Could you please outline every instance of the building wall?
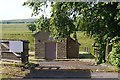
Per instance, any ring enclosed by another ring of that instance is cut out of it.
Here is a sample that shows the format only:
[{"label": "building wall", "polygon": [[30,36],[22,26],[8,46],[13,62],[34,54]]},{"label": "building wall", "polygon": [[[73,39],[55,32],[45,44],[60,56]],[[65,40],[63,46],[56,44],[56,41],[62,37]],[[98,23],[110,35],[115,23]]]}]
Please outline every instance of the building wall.
[{"label": "building wall", "polygon": [[66,46],[66,42],[57,42],[57,58],[60,59],[64,59],[68,57],[65,55],[67,55]]},{"label": "building wall", "polygon": [[[56,55],[57,59],[75,58],[78,58],[79,50],[79,46],[78,42],[75,41],[71,39],[66,39],[65,41],[61,42],[57,42],[56,45],[56,53],[57,57]],[[44,59],[45,57],[45,42],[37,42],[37,44],[35,44],[35,54],[36,58]]]},{"label": "building wall", "polygon": [[67,58],[78,58],[79,50],[79,46],[78,42],[70,38],[68,38],[67,41]]},{"label": "building wall", "polygon": [[36,33],[34,37],[36,37],[34,39],[35,43],[34,41],[35,47],[35,57],[37,58],[44,59],[45,57],[45,42],[47,42],[49,37],[49,32],[41,32],[43,31]]},{"label": "building wall", "polygon": [[[64,41],[58,42],[56,44],[56,53],[57,57],[56,55],[57,59],[74,58],[78,58],[79,50],[79,43],[71,38],[67,38],[69,39],[65,38]],[[48,40],[49,36],[49,31],[48,33],[46,32],[40,32],[36,34],[35,35],[35,56],[36,58],[40,58],[44,59],[45,57],[45,43],[50,41]]]},{"label": "building wall", "polygon": [[60,59],[73,58],[78,58],[79,52],[79,43],[71,38],[68,38],[66,39],[62,42],[57,42],[57,58]]},{"label": "building wall", "polygon": [[36,44],[35,45],[35,57],[38,58],[44,59],[45,57],[45,43],[44,42],[40,42]]},{"label": "building wall", "polygon": [[43,42],[48,41],[49,36],[49,32],[39,32],[35,34],[35,42]]}]

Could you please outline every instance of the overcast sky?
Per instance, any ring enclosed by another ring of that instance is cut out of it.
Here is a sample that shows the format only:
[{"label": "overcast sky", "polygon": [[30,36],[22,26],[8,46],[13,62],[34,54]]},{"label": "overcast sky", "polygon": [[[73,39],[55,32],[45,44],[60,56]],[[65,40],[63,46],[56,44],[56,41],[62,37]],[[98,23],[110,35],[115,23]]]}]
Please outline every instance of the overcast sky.
[{"label": "overcast sky", "polygon": [[[22,6],[22,4],[26,1],[28,0],[0,0],[0,20],[4,20],[17,19],[21,19],[34,18],[39,18],[34,16],[35,17],[31,17],[32,11],[28,6]],[[49,15],[50,9],[47,9],[46,12],[47,15]]]}]

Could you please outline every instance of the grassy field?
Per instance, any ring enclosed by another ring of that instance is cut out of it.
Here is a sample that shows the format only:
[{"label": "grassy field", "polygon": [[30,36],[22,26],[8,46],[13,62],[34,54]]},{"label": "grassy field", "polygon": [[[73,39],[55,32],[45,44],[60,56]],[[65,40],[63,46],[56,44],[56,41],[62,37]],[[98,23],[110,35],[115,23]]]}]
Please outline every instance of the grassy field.
[{"label": "grassy field", "polygon": [[[34,37],[32,32],[28,30],[27,26],[26,25],[28,24],[2,24],[2,34],[1,32],[2,36],[2,39],[16,39],[29,40],[30,42],[30,50],[33,51],[34,49]],[[94,41],[94,40],[89,38],[88,36],[84,35],[84,33],[82,32],[77,32],[77,36],[78,40],[81,45],[80,47],[89,47],[91,50],[92,48],[91,44],[92,45]]]},{"label": "grassy field", "polygon": [[29,30],[26,25],[28,24],[2,24],[1,28],[2,26],[2,34],[1,32],[2,36],[2,39],[12,39],[25,40],[29,40],[30,44],[30,50],[33,51],[34,49],[34,42],[33,33],[30,31]]}]

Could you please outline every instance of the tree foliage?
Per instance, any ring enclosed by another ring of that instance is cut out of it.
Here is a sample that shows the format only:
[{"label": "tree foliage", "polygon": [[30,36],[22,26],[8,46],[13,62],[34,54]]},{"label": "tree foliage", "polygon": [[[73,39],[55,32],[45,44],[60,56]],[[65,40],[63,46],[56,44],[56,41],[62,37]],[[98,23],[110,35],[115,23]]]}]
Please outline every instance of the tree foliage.
[{"label": "tree foliage", "polygon": [[36,31],[36,25],[34,24],[28,24],[27,26],[29,30],[33,32]]},{"label": "tree foliage", "polygon": [[109,63],[110,63],[115,66],[118,67],[120,67],[120,37],[116,36],[118,37],[114,37],[111,41],[111,42],[113,46],[112,45],[112,50],[109,55],[109,59],[108,57],[109,61],[108,59]]},{"label": "tree foliage", "polygon": [[50,19],[49,19],[45,17],[44,16],[43,14],[42,17],[41,15],[39,19],[35,21],[36,26],[38,31],[49,31],[50,23]]},{"label": "tree foliage", "polygon": [[74,33],[72,32],[76,30],[74,29],[76,29],[72,19],[70,16],[69,11],[68,13],[67,9],[64,9],[65,7],[64,3],[56,2],[58,3],[55,3],[52,7],[52,13],[50,21],[50,23],[52,27],[51,27],[53,31],[56,31],[56,33],[53,33],[58,37],[69,37],[71,33]]},{"label": "tree foliage", "polygon": [[106,43],[109,37],[109,40],[116,36],[120,36],[120,30],[119,32],[120,27],[118,23],[119,23],[119,19],[117,19],[117,15],[119,14],[118,4],[117,2],[112,2],[108,3],[100,2],[97,4],[96,4],[90,8],[86,8],[88,9],[84,10],[83,15],[84,17],[82,18],[83,22],[81,28],[82,29],[85,31],[86,31],[87,34],[89,34],[95,38],[96,42],[97,43],[98,43],[100,47],[99,50],[100,48],[99,53],[99,62],[102,63],[100,62],[105,61],[105,51]]}]

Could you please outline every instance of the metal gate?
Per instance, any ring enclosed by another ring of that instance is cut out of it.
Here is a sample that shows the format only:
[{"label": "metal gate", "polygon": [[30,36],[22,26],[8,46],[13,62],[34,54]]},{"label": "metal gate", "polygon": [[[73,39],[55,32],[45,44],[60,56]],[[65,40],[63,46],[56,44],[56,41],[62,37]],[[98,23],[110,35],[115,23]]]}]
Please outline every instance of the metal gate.
[{"label": "metal gate", "polygon": [[50,60],[56,59],[57,55],[56,57],[56,42],[46,42],[45,45],[45,59]]},{"label": "metal gate", "polygon": [[0,40],[0,50],[2,58],[2,59],[15,60],[22,60],[20,61],[24,64],[27,64],[28,62],[28,56],[29,58],[28,50],[29,50],[28,46],[29,42],[25,40]]}]

